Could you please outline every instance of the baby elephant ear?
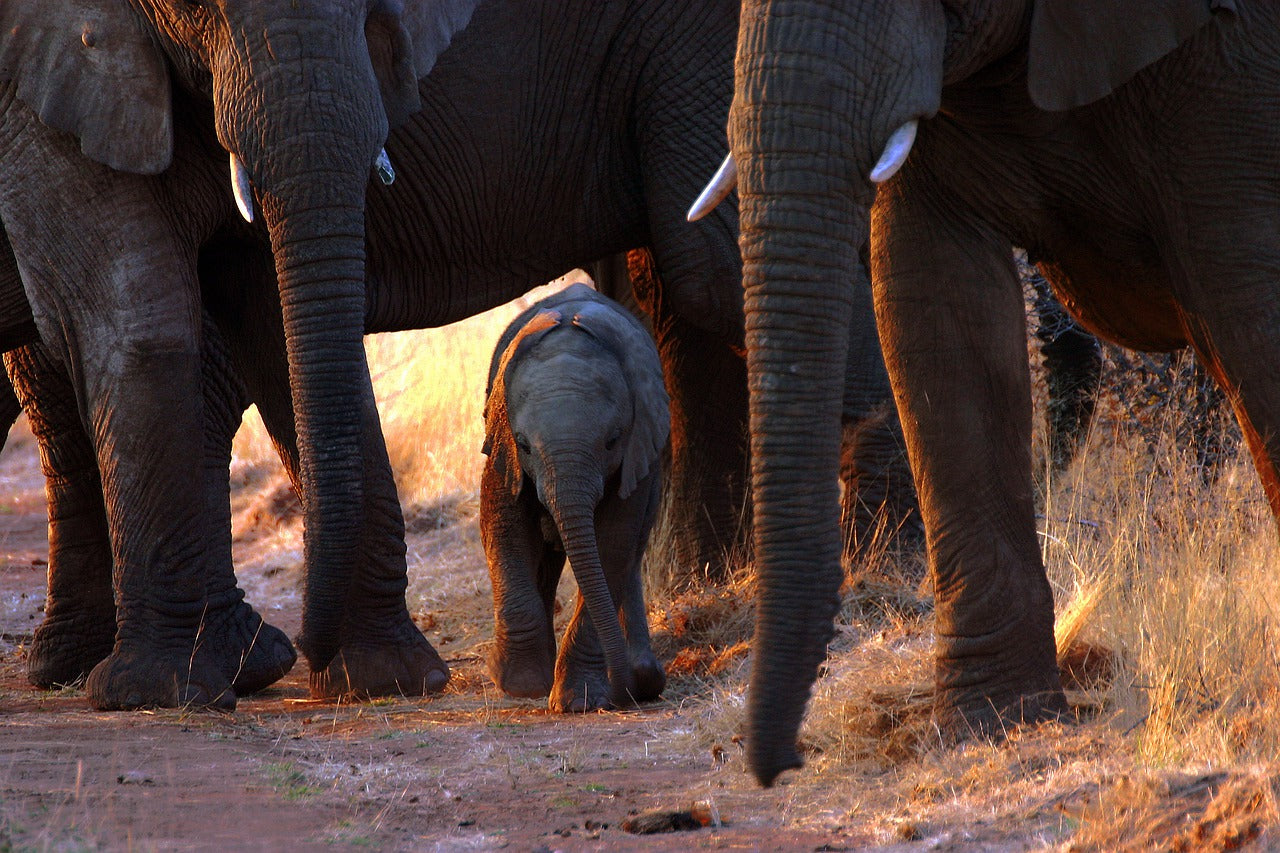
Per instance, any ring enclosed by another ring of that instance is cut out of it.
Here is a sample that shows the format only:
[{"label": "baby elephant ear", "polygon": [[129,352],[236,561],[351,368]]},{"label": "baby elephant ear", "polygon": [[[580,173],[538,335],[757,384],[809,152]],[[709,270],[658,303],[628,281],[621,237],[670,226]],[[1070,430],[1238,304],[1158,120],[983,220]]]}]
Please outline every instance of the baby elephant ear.
[{"label": "baby elephant ear", "polygon": [[509,327],[504,333],[491,359],[490,378],[486,394],[484,413],[486,428],[482,452],[489,456],[493,468],[500,476],[513,497],[518,497],[523,480],[514,434],[511,428],[507,394],[507,385],[512,368],[528,350],[549,331],[559,325],[562,316],[556,311],[544,310],[537,313],[521,326],[513,337],[506,334],[513,330]]},{"label": "baby elephant ear", "polygon": [[1110,94],[1139,71],[1168,54],[1208,22],[1213,11],[1235,12],[1235,0],[1037,0],[1032,14],[1028,63],[1028,87],[1033,103],[1045,110],[1065,110],[1089,104]]},{"label": "baby elephant ear", "polygon": [[619,496],[626,500],[657,463],[668,440],[670,427],[669,403],[658,353],[650,335],[631,314],[621,307],[600,296],[596,300],[581,306],[573,318],[573,323],[595,337],[616,354],[632,395],[633,407],[633,422],[629,433],[625,434]]}]

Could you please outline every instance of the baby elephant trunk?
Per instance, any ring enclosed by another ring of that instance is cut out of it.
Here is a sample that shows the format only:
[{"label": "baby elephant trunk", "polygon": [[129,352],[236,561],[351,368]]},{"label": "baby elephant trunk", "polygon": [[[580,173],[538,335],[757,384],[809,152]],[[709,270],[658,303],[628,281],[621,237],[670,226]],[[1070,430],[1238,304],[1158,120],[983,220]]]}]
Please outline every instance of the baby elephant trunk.
[{"label": "baby elephant trunk", "polygon": [[616,606],[612,598],[600,557],[594,522],[594,508],[598,502],[598,495],[593,496],[586,490],[574,492],[558,483],[547,490],[546,499],[560,534],[571,567],[592,624],[603,648],[610,687],[610,703],[615,707],[626,707],[634,704],[635,682]]}]

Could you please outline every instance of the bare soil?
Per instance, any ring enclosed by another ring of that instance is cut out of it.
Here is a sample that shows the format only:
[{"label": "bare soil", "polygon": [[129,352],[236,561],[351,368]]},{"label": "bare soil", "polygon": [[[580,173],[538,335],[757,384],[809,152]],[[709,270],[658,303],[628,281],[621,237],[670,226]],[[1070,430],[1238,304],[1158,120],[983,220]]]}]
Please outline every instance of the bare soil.
[{"label": "bare soil", "polygon": [[[472,500],[409,508],[410,607],[454,672],[443,696],[350,703],[310,701],[302,664],[276,687],[241,701],[233,714],[172,710],[111,714],[92,711],[78,686],[43,692],[25,683],[25,649],[43,608],[47,544],[42,480],[31,436],[16,431],[0,459],[0,850],[325,850],[355,848],[398,850],[810,850],[1233,849],[1280,844],[1273,830],[1278,775],[1266,769],[1200,774],[1135,772],[1122,736],[1101,727],[1055,725],[993,744],[927,748],[927,705],[906,681],[873,698],[859,732],[870,744],[867,761],[832,765],[811,745],[810,767],[769,790],[758,789],[745,771],[731,721],[745,650],[740,644],[666,650],[674,677],[664,700],[633,712],[553,716],[538,702],[507,699],[496,690],[482,667],[491,624],[488,584]],[[241,584],[265,618],[291,633],[298,628],[300,541],[297,515],[278,472],[240,465],[233,468],[235,551]],[[872,635],[862,656],[869,661],[916,647],[925,660],[929,638],[909,620],[893,649]],[[720,593],[706,593],[705,600],[670,608],[659,627],[692,633]],[[637,823],[686,830],[640,836],[623,828]]]},{"label": "bare soil", "polygon": [[[474,513],[465,507],[422,511],[410,517],[410,553],[468,552],[473,582],[447,585],[461,602],[439,599],[434,613],[418,614],[455,673],[450,689],[441,697],[337,704],[308,700],[304,665],[261,695],[241,699],[235,714],[167,710],[127,713],[96,713],[78,687],[42,692],[25,683],[25,647],[43,611],[47,546],[43,484],[32,441],[18,432],[0,459],[0,849],[293,850],[342,848],[417,849],[813,849],[838,842],[841,834],[819,828],[792,827],[779,811],[787,790],[758,791],[736,763],[680,748],[676,735],[690,725],[678,704],[665,701],[635,712],[554,716],[538,703],[503,698],[484,674],[479,644],[491,625],[476,533],[449,532],[451,526],[475,527]],[[269,621],[292,633],[300,624],[296,566],[296,521],[276,478],[249,470],[236,481],[238,571],[252,601]],[[703,821],[716,814],[723,825],[670,835],[637,836],[621,829],[628,817],[653,810],[687,813],[698,800]],[[461,542],[438,543],[441,532]]]}]

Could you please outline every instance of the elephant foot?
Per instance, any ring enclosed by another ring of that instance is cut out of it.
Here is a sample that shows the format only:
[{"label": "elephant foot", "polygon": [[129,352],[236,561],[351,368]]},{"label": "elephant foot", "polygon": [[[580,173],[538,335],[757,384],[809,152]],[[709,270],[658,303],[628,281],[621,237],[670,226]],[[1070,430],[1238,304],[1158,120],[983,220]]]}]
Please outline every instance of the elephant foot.
[{"label": "elephant foot", "polygon": [[934,719],[944,736],[957,741],[973,737],[1000,738],[1013,727],[1063,718],[1068,715],[1069,709],[1055,665],[1051,678],[1034,678],[1020,685],[1004,683],[1000,689],[980,691],[970,688],[963,691],[939,687],[934,702]]},{"label": "elephant foot", "polygon": [[84,678],[101,661],[111,653],[115,639],[115,610],[113,604],[110,608],[68,616],[48,615],[35,631],[27,657],[27,673],[29,682],[36,687],[47,688],[75,683]]},{"label": "elephant foot", "polygon": [[442,691],[451,676],[448,667],[431,645],[405,614],[403,622],[390,636],[377,639],[353,639],[344,643],[336,658],[322,671],[312,671],[310,678],[310,691],[313,698],[400,696],[417,696]]},{"label": "elephant foot", "polygon": [[236,695],[221,668],[202,654],[194,654],[190,651],[160,650],[121,645],[91,671],[85,684],[90,703],[97,710],[129,710],[153,707],[198,707],[229,711],[236,707]]},{"label": "elephant foot", "polygon": [[596,667],[571,667],[563,672],[558,672],[548,703],[550,710],[556,713],[583,713],[610,708],[613,704],[610,699],[610,687],[604,665]]},{"label": "elephant foot", "polygon": [[225,615],[211,619],[201,636],[202,650],[220,662],[223,673],[231,682],[236,695],[243,696],[257,692],[276,682],[290,671],[297,659],[297,654],[286,634],[263,620],[254,609],[240,600]]},{"label": "elephant foot", "polygon": [[634,698],[636,702],[645,702],[654,700],[660,697],[666,683],[665,672],[651,651],[638,655],[632,668],[635,682],[635,691]]},{"label": "elephant foot", "polygon": [[496,685],[509,696],[525,698],[540,698],[549,695],[554,683],[554,644],[538,643],[531,647],[521,644],[517,644],[499,637],[488,657],[488,670]]}]

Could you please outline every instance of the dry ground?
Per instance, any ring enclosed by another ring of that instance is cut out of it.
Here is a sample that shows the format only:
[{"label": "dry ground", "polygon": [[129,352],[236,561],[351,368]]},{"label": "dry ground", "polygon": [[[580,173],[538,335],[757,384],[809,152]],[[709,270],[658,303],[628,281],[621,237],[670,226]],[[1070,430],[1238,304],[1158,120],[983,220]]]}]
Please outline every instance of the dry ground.
[{"label": "dry ground", "polygon": [[[1214,477],[1161,442],[1159,430],[1136,438],[1116,415],[1095,430],[1086,455],[1062,475],[1041,477],[1042,537],[1059,602],[1059,633],[1079,721],[1011,732],[1002,743],[939,744],[928,719],[931,600],[914,561],[887,554],[852,570],[832,657],[816,690],[803,740],[809,766],[770,791],[757,790],[743,769],[739,737],[750,625],[749,579],[728,590],[652,595],[654,630],[674,677],[663,701],[634,712],[561,717],[497,693],[481,665],[491,628],[487,578],[476,526],[480,396],[489,348],[513,308],[454,330],[371,342],[390,446],[409,520],[410,609],[455,671],[443,696],[339,705],[308,701],[302,669],[229,715],[175,711],[107,715],[91,711],[78,687],[40,693],[24,683],[24,647],[41,615],[46,551],[41,477],[30,437],[17,434],[0,458],[0,849],[661,849],[1188,850],[1280,847],[1277,798],[1280,794],[1280,672],[1276,653],[1278,566],[1274,528],[1247,464],[1229,460]],[[237,570],[251,600],[269,620],[292,632],[299,619],[300,522],[263,435],[250,425],[238,440],[233,477]],[[722,825],[663,835],[633,835],[621,827],[635,812],[691,810],[704,822]]]}]

